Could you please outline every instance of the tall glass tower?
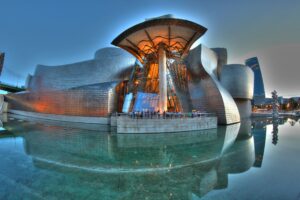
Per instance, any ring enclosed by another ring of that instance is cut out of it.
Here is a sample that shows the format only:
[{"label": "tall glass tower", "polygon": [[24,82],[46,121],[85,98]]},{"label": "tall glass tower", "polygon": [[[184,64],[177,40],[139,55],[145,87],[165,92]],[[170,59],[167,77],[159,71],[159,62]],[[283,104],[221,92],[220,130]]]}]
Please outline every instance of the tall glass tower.
[{"label": "tall glass tower", "polygon": [[254,73],[254,104],[263,104],[265,97],[265,92],[263,80],[259,63],[257,57],[254,57],[250,58],[245,61],[245,65],[249,66],[253,71]]},{"label": "tall glass tower", "polygon": [[0,53],[0,75],[1,75],[4,63],[4,58],[5,54],[1,52]]}]

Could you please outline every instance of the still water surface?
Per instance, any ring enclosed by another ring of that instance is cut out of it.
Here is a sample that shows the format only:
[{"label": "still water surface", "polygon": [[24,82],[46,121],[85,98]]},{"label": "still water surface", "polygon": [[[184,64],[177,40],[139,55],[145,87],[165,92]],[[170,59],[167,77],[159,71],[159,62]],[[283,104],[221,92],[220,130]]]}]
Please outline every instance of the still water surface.
[{"label": "still water surface", "polygon": [[13,199],[118,199],[138,200],[143,199],[196,199],[259,199],[300,200],[300,124],[297,120],[289,119],[281,119],[272,123],[272,119],[254,119],[241,123],[210,130],[194,132],[159,134],[116,134],[106,126],[89,125],[27,120],[12,115],[3,117],[3,129],[0,133],[0,199],[8,200]]}]

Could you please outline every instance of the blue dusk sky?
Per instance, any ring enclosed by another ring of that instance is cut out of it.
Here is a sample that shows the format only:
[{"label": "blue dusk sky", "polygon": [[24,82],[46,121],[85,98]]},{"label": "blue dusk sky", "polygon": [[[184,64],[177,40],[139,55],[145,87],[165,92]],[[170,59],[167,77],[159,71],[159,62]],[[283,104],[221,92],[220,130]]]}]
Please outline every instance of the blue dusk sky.
[{"label": "blue dusk sky", "polygon": [[266,94],[270,97],[270,92],[275,89],[278,91],[279,95],[292,96],[300,95],[299,83],[300,67],[299,61],[300,53],[300,0],[253,0],[249,1],[233,0],[220,1],[214,0],[154,0],[148,1],[100,0],[0,0],[0,51],[6,53],[3,73],[0,80],[12,84],[23,85],[28,74],[34,72],[36,64],[57,65],[72,63],[85,60],[92,59],[95,51],[104,47],[111,46],[111,41],[120,33],[126,29],[149,18],[172,13],[176,17],[193,21],[206,27],[209,31],[196,43],[201,43],[209,47],[227,47],[229,55],[229,63],[244,63],[245,59],[254,56],[258,56],[262,70],[265,84]]}]

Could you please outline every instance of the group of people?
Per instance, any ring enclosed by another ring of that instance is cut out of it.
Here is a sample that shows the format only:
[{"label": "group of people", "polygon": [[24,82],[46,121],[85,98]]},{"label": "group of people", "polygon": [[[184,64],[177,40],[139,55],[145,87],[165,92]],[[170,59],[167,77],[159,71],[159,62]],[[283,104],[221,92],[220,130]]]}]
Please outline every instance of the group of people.
[{"label": "group of people", "polygon": [[195,117],[199,117],[204,113],[197,112],[193,112],[185,114],[184,114],[180,112],[165,112],[165,111],[161,113],[158,109],[158,111],[152,111],[146,110],[148,111],[135,111],[128,113],[128,116],[133,119],[144,119],[161,118],[165,119],[180,118],[189,117],[193,118]]},{"label": "group of people", "polygon": [[159,118],[179,118],[183,117],[182,113],[178,112],[165,112],[165,111],[161,113],[158,109],[158,111],[150,111],[146,110],[148,111],[138,111],[130,112],[129,115],[132,118],[139,119],[148,118],[146,119]]}]

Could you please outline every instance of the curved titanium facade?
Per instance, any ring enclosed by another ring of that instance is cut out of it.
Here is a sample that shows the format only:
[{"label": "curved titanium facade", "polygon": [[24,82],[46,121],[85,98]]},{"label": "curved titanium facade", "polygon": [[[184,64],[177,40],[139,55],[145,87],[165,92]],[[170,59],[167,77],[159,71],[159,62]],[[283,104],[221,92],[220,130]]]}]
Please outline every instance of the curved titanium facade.
[{"label": "curved titanium facade", "polygon": [[244,65],[236,64],[231,64],[229,65],[225,65],[222,67],[220,79],[221,84],[224,86],[234,99],[235,98],[247,99],[251,99],[253,98],[253,94],[254,76],[252,70],[248,67]]},{"label": "curved titanium facade", "polygon": [[217,54],[218,60],[217,75],[218,79],[220,79],[222,67],[227,64],[227,56],[228,58],[227,49],[225,48],[211,48],[211,50],[212,50]]},{"label": "curved titanium facade", "polygon": [[213,112],[217,114],[219,124],[227,124],[236,123],[240,121],[240,117],[238,109],[232,97],[231,96],[218,80],[216,73],[217,70],[218,60],[216,53],[210,49],[200,44],[199,46],[192,50],[191,50],[186,59],[188,69],[189,69],[191,78],[190,89],[191,100],[193,105],[193,109],[200,110],[204,108],[199,106],[204,104],[204,106],[211,112]]},{"label": "curved titanium facade", "polygon": [[31,92],[27,92],[16,94],[12,94],[6,95],[6,99],[9,103],[9,109],[22,111],[42,113],[51,114],[66,115],[75,116],[98,117],[104,117],[113,112],[116,112],[117,106],[115,100],[117,98],[117,94],[115,93],[115,89],[117,85],[117,82],[110,82],[106,83],[101,83],[97,84],[78,87],[73,88],[64,90],[59,90]]},{"label": "curved titanium facade", "polygon": [[244,65],[236,64],[231,64],[229,65],[225,65],[222,67],[220,81],[222,85],[226,88],[234,99],[238,107],[241,118],[246,118],[251,116],[252,109],[251,105],[251,101],[253,97],[254,79],[254,75],[252,70],[248,67]]},{"label": "curved titanium facade", "polygon": [[[86,80],[88,76],[92,76],[93,71],[87,70],[83,70],[85,66],[83,61],[77,65],[73,64],[60,67],[38,67],[34,76],[28,80],[30,86],[29,91],[20,93],[6,95],[6,99],[9,103],[9,109],[33,112],[76,116],[101,117],[107,116],[111,113],[120,110],[120,100],[122,93],[126,91],[122,85],[122,80],[126,78],[133,69],[127,65],[133,65],[135,60],[132,56],[125,52],[124,58],[124,51],[120,49],[105,48],[96,52],[95,58],[99,64],[95,68],[98,73],[102,72],[104,67],[108,72],[97,79],[100,83],[83,85],[89,82],[94,82],[95,80]],[[227,69],[228,67],[224,66],[224,75],[221,79],[221,84],[217,77],[217,70],[220,66],[220,60],[217,53],[210,49],[201,45],[191,51],[187,57],[185,63],[178,63],[174,62],[170,67],[170,77],[175,87],[175,92],[182,107],[182,112],[190,112],[195,109],[200,111],[213,112],[217,114],[219,124],[228,124],[239,122],[240,117],[236,105],[243,106],[248,110],[251,108],[243,99],[236,100],[236,104],[226,89],[226,86],[234,97],[240,97],[251,99],[251,94],[245,87],[251,79],[248,70],[239,72],[240,77],[233,75],[237,71],[233,68]],[[187,77],[180,82],[178,78],[178,69],[186,66]],[[100,82],[106,80],[117,80],[115,81],[102,83]],[[234,82],[224,82],[224,80],[231,80],[231,77]],[[82,76],[75,72],[78,68]],[[113,71],[107,69],[113,65]],[[240,96],[237,91],[242,91]],[[90,69],[89,64],[85,68]],[[68,82],[64,83],[67,80],[73,80]],[[239,84],[232,84],[237,81]],[[233,87],[232,92],[229,86]],[[233,86],[238,87],[235,90]],[[105,57],[109,54],[109,58]],[[40,81],[37,81],[37,76]]]},{"label": "curved titanium facade", "polygon": [[[9,105],[8,109],[49,114],[94,117],[107,117],[113,112],[122,112],[126,95],[131,93],[133,97],[129,107],[134,105],[137,92],[159,95],[163,99],[167,100],[167,112],[191,112],[195,110],[206,112],[212,112],[217,115],[219,124],[230,124],[240,122],[240,118],[249,115],[251,107],[250,102],[253,96],[253,75],[248,67],[237,65],[227,65],[227,50],[223,48],[216,48],[210,49],[202,45],[190,50],[192,43],[205,33],[207,29],[195,23],[185,20],[168,17],[164,18],[155,18],[136,25],[121,33],[112,43],[132,53],[134,56],[119,48],[104,48],[96,51],[94,59],[76,63],[58,66],[48,66],[38,65],[34,75],[27,76],[27,91],[13,94],[5,95]],[[161,47],[161,55],[164,59],[158,62],[157,47]],[[164,78],[168,82],[162,87],[159,82]],[[159,68],[164,65],[165,69],[163,76],[157,76],[163,71]],[[145,66],[139,66],[135,55]],[[246,114],[238,111],[238,106],[240,111],[247,110]],[[132,112],[132,107],[127,109]],[[164,90],[164,95],[160,94]]]},{"label": "curved titanium facade", "polygon": [[123,80],[128,78],[136,61],[134,57],[122,49],[109,47],[111,48],[105,48],[98,50],[95,54],[95,58],[91,60],[76,63],[57,66],[50,66],[38,65],[36,68],[35,73],[30,79],[28,83],[28,90],[33,91],[58,90],[69,89],[75,87],[100,83],[106,82],[117,81]]},{"label": "curved titanium facade", "polygon": [[105,48],[98,50],[95,54],[95,59],[87,61],[71,64],[51,67],[39,65],[36,69],[35,74],[28,79],[28,91],[24,92],[6,95],[6,100],[9,104],[9,109],[50,114],[93,117],[107,117],[110,113],[118,111],[118,103],[116,100],[121,98],[122,88],[122,81],[128,79],[136,60],[132,55],[121,49],[117,48]]}]

